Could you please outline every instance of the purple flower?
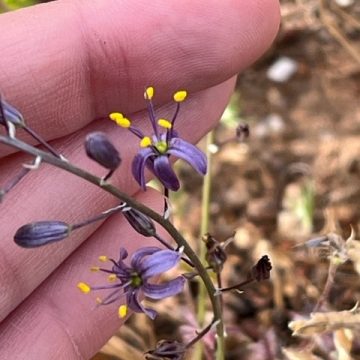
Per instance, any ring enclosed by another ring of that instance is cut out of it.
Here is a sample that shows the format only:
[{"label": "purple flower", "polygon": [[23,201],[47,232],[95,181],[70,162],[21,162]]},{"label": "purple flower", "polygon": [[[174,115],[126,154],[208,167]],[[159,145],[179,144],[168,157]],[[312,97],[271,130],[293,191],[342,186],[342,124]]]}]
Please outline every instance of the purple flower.
[{"label": "purple flower", "polygon": [[142,294],[147,297],[153,299],[161,299],[175,295],[182,291],[185,280],[182,276],[161,284],[154,284],[149,281],[152,277],[155,277],[177,265],[181,258],[181,253],[176,251],[169,250],[165,250],[155,247],[145,247],[138,250],[131,256],[130,265],[126,265],[124,262],[128,255],[127,251],[123,248],[120,249],[120,254],[118,262],[103,256],[99,257],[99,261],[110,261],[113,265],[111,269],[106,269],[98,267],[93,267],[91,271],[101,271],[108,274],[108,280],[112,283],[104,286],[91,286],[82,282],[78,283],[78,288],[84,293],[88,293],[92,290],[112,289],[113,291],[102,300],[98,299],[98,303],[102,305],[110,304],[120,299],[125,295],[127,302],[119,307],[119,317],[126,317],[128,307],[135,312],[147,314],[151,319],[155,318],[157,314],[155,310],[142,306],[140,298]]},{"label": "purple flower", "polygon": [[[177,104],[177,108],[171,121],[164,119],[157,120],[152,101],[154,90],[152,87],[148,87],[144,94],[145,99],[147,102],[148,111],[153,130],[152,136],[145,136],[141,130],[133,126],[130,120],[125,117],[120,113],[111,113],[109,117],[122,127],[127,128],[135,135],[141,139],[140,144],[141,148],[135,157],[132,163],[132,174],[141,187],[146,191],[145,166],[161,181],[165,188],[176,191],[180,188],[179,181],[171,165],[169,158],[171,155],[184,160],[190,164],[196,171],[203,175],[207,172],[207,162],[205,154],[195,146],[180,138],[174,130],[174,126],[180,107],[180,102],[184,101],[187,95],[187,91],[179,91],[174,94],[173,99]],[[161,132],[161,128],[166,130]]]}]

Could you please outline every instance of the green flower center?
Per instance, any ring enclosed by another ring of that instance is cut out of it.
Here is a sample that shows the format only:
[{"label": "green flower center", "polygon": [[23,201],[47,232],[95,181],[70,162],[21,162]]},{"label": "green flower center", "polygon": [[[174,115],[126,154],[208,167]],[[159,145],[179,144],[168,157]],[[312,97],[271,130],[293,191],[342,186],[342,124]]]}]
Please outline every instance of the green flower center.
[{"label": "green flower center", "polygon": [[165,154],[168,149],[168,145],[166,141],[160,141],[158,142],[154,145],[157,150],[162,154]]},{"label": "green flower center", "polygon": [[137,288],[141,286],[142,284],[142,280],[140,276],[136,273],[135,273],[131,275],[131,286],[135,288]]},{"label": "green flower center", "polygon": [[167,145],[166,141],[158,141],[155,145],[156,150],[159,151],[160,154],[165,154],[168,148]]}]

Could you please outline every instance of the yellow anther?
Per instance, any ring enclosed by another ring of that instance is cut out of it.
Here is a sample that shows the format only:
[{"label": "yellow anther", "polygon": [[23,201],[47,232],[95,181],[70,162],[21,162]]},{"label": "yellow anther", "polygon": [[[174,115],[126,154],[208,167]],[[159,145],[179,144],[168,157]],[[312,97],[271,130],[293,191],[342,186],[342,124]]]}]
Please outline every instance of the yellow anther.
[{"label": "yellow anther", "polygon": [[152,142],[150,137],[146,136],[145,137],[144,136],[140,142],[140,147],[144,148],[149,146],[152,145]]},{"label": "yellow anther", "polygon": [[77,284],[78,289],[82,292],[86,294],[90,292],[91,291],[91,287],[87,284],[83,282],[81,282]]},{"label": "yellow anther", "polygon": [[104,255],[102,255],[98,257],[98,260],[102,262],[104,262],[108,261],[108,257]]},{"label": "yellow anther", "polygon": [[165,119],[159,119],[158,121],[158,125],[162,127],[167,129],[171,129],[172,125],[171,122]]},{"label": "yellow anther", "polygon": [[144,96],[145,100],[151,100],[153,98],[154,94],[154,88],[152,87],[147,87],[145,91]]},{"label": "yellow anther", "polygon": [[118,314],[119,318],[123,318],[126,317],[128,310],[128,309],[127,305],[121,305],[118,310]]},{"label": "yellow anther", "polygon": [[128,118],[121,116],[122,117],[118,117],[114,120],[118,126],[125,128],[129,128],[131,126],[131,122]]},{"label": "yellow anther", "polygon": [[96,266],[92,266],[90,269],[91,272],[98,272],[100,269],[100,267]]},{"label": "yellow anther", "polygon": [[187,91],[183,90],[179,91],[177,91],[173,96],[174,101],[177,102],[181,102],[185,100],[187,96]]},{"label": "yellow anther", "polygon": [[100,297],[96,297],[95,301],[97,304],[101,304],[102,303],[102,299]]},{"label": "yellow anther", "polygon": [[108,277],[108,281],[111,282],[112,282],[116,281],[117,277],[115,274],[110,274]]},{"label": "yellow anther", "polygon": [[115,121],[117,122],[115,123],[121,127],[125,128],[129,128],[131,125],[131,121],[127,118],[121,118],[123,119],[119,119],[119,121]]},{"label": "yellow anther", "polygon": [[116,122],[121,119],[123,118],[123,114],[116,112],[112,113],[110,113],[109,116],[110,119]]}]

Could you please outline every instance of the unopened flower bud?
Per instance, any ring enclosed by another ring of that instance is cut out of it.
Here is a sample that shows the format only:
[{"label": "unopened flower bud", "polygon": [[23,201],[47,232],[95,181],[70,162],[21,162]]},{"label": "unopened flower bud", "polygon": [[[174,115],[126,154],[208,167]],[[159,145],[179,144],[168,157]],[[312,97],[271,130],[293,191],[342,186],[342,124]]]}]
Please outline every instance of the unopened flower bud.
[{"label": "unopened flower bud", "polygon": [[71,231],[71,226],[66,223],[59,221],[40,221],[27,224],[19,228],[14,236],[14,240],[16,244],[22,247],[27,248],[32,248],[42,246],[54,242],[59,241],[63,239],[68,237]]},{"label": "unopened flower bud", "polygon": [[271,271],[272,267],[269,257],[265,254],[257,263],[252,269],[252,277],[258,281],[262,281],[270,278],[270,272]]},{"label": "unopened flower bud", "polygon": [[207,250],[206,257],[206,259],[209,265],[216,273],[220,273],[226,260],[227,260],[227,256],[221,243],[219,242],[213,237],[209,234],[205,234],[203,237],[203,241],[205,242]]},{"label": "unopened flower bud", "polygon": [[250,132],[249,125],[247,124],[239,124],[236,129],[236,137],[237,137],[239,141],[243,141],[249,137],[250,136]]},{"label": "unopened flower bud", "polygon": [[20,126],[20,127],[24,126],[24,119],[21,113],[15,108],[7,102],[2,98],[0,100],[1,104],[0,105],[2,110],[1,113],[0,120],[0,124],[5,125],[5,121],[9,122],[15,125],[16,126]]},{"label": "unopened flower bud", "polygon": [[150,237],[156,235],[156,229],[154,223],[150,218],[139,211],[135,209],[126,207],[123,211],[124,216],[128,220],[129,224],[133,227],[135,231],[146,237]]},{"label": "unopened flower bud", "polygon": [[170,360],[180,360],[184,359],[186,349],[185,345],[174,340],[162,340],[157,343],[156,348],[145,353],[145,360],[163,360],[165,359]]},{"label": "unopened flower bud", "polygon": [[87,155],[92,159],[104,167],[108,169],[113,171],[117,169],[121,162],[121,159],[118,151],[103,132],[94,132],[87,135],[85,143],[85,147]]}]

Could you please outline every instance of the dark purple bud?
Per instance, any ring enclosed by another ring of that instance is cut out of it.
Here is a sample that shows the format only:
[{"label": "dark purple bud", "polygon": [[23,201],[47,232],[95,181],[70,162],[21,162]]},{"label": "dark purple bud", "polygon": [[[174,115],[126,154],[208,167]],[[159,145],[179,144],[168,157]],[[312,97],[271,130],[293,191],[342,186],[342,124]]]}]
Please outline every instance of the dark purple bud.
[{"label": "dark purple bud", "polygon": [[184,359],[186,349],[185,345],[180,343],[175,340],[162,340],[157,343],[156,348],[145,353],[145,359],[150,360],[180,360]]},{"label": "dark purple bud", "polygon": [[252,277],[258,281],[262,281],[270,278],[270,272],[272,268],[272,266],[269,257],[265,254],[257,263],[252,269]]},{"label": "dark purple bud", "polygon": [[249,137],[250,136],[250,132],[249,125],[247,124],[239,124],[236,129],[236,137],[237,137],[239,141],[243,141]]},{"label": "dark purple bud", "polygon": [[220,273],[226,260],[227,260],[227,256],[222,245],[222,244],[209,234],[205,234],[203,237],[203,241],[205,242],[207,250],[206,257],[206,259],[209,265],[216,273]]},{"label": "dark purple bud", "polygon": [[1,106],[0,115],[0,124],[5,125],[6,125],[6,121],[11,123],[15,125],[15,126],[19,126],[21,127],[25,125],[24,119],[21,113],[15,108],[7,102],[2,98],[0,98],[0,103],[1,101],[0,108]]},{"label": "dark purple bud", "polygon": [[151,237],[156,235],[156,229],[154,223],[150,218],[139,211],[132,208],[126,207],[125,207],[123,211],[124,216],[128,220],[129,224],[133,227],[135,231],[146,237]]},{"label": "dark purple bud", "polygon": [[94,132],[87,135],[85,143],[85,147],[87,155],[92,159],[104,167],[108,169],[113,171],[117,169],[121,162],[121,159],[118,151],[103,132]]},{"label": "dark purple bud", "polygon": [[14,236],[14,240],[16,244],[22,247],[27,248],[32,248],[42,246],[54,242],[59,241],[63,239],[68,237],[71,231],[71,226],[63,222],[59,221],[40,221],[27,224],[19,228]]}]

